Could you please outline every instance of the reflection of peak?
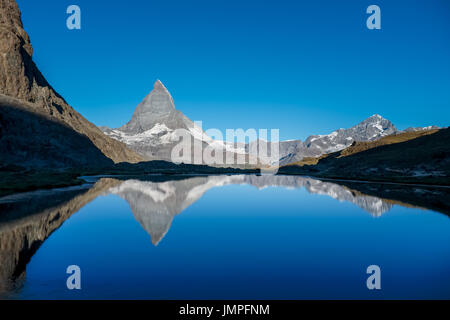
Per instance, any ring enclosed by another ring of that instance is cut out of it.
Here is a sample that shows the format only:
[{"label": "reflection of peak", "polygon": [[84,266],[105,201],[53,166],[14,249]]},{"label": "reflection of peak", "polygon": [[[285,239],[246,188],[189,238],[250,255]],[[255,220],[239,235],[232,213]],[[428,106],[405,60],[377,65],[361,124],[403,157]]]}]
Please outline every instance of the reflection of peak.
[{"label": "reflection of peak", "polygon": [[195,177],[182,180],[178,180],[162,182],[157,182],[133,180],[128,180],[124,182],[119,186],[110,189],[111,193],[119,195],[129,203],[132,212],[136,219],[142,226],[150,236],[154,245],[157,245],[165,235],[170,227],[174,216],[180,213],[186,208],[196,201],[208,190],[214,186],[228,184],[230,177],[226,176],[218,176],[216,177]]},{"label": "reflection of peak", "polygon": [[110,190],[113,194],[123,194],[133,192],[137,192],[145,196],[149,197],[152,201],[157,203],[162,202],[171,196],[175,194],[175,189],[171,186],[170,182],[155,183],[149,182],[143,182],[136,180],[127,180],[127,181],[116,187]]},{"label": "reflection of peak", "polygon": [[136,180],[127,180],[119,186],[110,189],[111,193],[119,195],[129,203],[131,210],[136,219],[149,234],[154,245],[157,245],[164,236],[170,227],[174,216],[181,211],[175,201],[176,193],[170,182],[155,183],[151,182],[144,182]]},{"label": "reflection of peak", "polygon": [[345,201],[353,203],[358,206],[362,209],[370,213],[373,217],[378,217],[392,208],[392,205],[387,203],[381,199],[376,197],[361,195],[356,194],[347,188],[334,183],[325,182],[318,180],[310,179],[306,179],[305,184],[305,188],[311,193],[316,194],[327,195],[339,201]]},{"label": "reflection of peak", "polygon": [[326,195],[340,201],[347,201],[353,203],[374,216],[379,216],[389,210],[392,206],[381,199],[356,193],[347,188],[334,183],[296,176],[274,176],[234,175],[228,176],[223,175],[219,176],[195,177],[180,180],[159,182],[128,180],[117,186],[110,189],[111,193],[118,195],[127,201],[136,219],[150,236],[153,244],[157,245],[168,231],[172,223],[173,218],[202,197],[211,188],[234,184],[247,184],[262,189],[272,186],[277,186],[287,188],[304,188],[310,193]]}]

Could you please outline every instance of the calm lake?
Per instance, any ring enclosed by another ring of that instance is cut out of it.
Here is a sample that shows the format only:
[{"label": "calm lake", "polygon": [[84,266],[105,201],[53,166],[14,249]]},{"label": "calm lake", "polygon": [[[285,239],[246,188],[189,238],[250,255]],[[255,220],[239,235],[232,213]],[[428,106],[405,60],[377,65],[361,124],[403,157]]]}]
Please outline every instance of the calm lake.
[{"label": "calm lake", "polygon": [[[56,190],[44,190],[0,198],[0,297],[9,299],[312,299],[450,299],[450,249],[449,188],[323,181],[305,177],[285,176],[224,175],[220,176],[204,176],[90,177],[87,185]],[[69,290],[66,285],[67,277],[66,268],[75,264],[81,269],[81,290]],[[381,271],[381,290],[369,290],[366,284],[369,265],[378,265]]]}]

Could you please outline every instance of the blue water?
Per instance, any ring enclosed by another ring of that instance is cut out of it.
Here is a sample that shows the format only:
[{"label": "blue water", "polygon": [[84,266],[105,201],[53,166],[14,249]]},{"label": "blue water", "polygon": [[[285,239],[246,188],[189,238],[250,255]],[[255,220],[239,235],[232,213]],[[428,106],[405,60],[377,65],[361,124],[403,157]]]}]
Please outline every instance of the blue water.
[{"label": "blue water", "polygon": [[[275,186],[259,189],[251,185],[233,184],[209,189],[200,198],[175,216],[169,229],[157,245],[153,244],[149,235],[135,218],[127,201],[115,194],[105,193],[83,207],[73,215],[43,243],[26,267],[26,277],[23,284],[13,297],[21,299],[276,299],[450,299],[450,220],[448,216],[432,211],[395,205],[377,218],[350,202],[336,200],[326,195],[312,194],[304,188],[291,189]],[[68,290],[66,286],[66,267],[77,264],[81,269],[81,290]],[[381,269],[381,290],[368,290],[366,267],[377,264]]]}]

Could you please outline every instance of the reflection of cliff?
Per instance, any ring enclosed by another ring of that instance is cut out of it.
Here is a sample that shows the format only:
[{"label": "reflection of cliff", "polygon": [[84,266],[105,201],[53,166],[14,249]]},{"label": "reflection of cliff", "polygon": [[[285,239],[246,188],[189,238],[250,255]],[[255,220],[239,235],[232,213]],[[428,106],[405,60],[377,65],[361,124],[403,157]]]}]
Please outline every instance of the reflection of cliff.
[{"label": "reflection of cliff", "polygon": [[25,275],[26,265],[42,243],[72,215],[98,196],[104,191],[120,182],[112,179],[102,179],[90,189],[84,188],[68,188],[57,191],[52,190],[32,192],[20,195],[20,198],[13,196],[2,198],[0,203],[0,296],[9,292],[20,284]]},{"label": "reflection of cliff", "polygon": [[373,216],[378,217],[391,209],[394,204],[410,207],[417,207],[441,212],[450,215],[450,206],[448,200],[450,197],[450,188],[443,186],[409,185],[401,184],[354,181],[332,180],[325,181],[316,179],[297,176],[259,176],[246,175],[245,182],[260,189],[272,186],[278,186],[290,188],[299,188],[304,187],[309,193],[327,195],[337,200],[350,202],[358,206],[369,213]]},{"label": "reflection of cliff", "polygon": [[332,183],[319,181],[314,179],[295,176],[269,176],[240,175],[226,176],[216,176],[193,177],[182,180],[159,182],[128,180],[108,191],[114,194],[117,194],[128,202],[136,219],[149,234],[154,245],[158,244],[170,228],[174,216],[180,213],[193,203],[202,197],[204,193],[212,188],[232,184],[248,184],[261,189],[271,186],[278,186],[288,188],[300,188],[305,187],[310,193],[327,195],[340,201],[347,201],[355,204],[375,216],[379,216],[390,209],[392,205],[385,202],[381,199],[356,193],[345,187]]},{"label": "reflection of cliff", "polygon": [[424,208],[443,213],[450,217],[450,203],[448,199],[450,199],[450,187],[446,186],[442,186],[438,187],[434,186],[418,185],[413,185],[407,186],[399,184],[389,183],[369,183],[354,181],[339,181],[339,184],[343,185],[354,193],[372,197],[381,197],[385,203],[398,204],[403,206]]}]

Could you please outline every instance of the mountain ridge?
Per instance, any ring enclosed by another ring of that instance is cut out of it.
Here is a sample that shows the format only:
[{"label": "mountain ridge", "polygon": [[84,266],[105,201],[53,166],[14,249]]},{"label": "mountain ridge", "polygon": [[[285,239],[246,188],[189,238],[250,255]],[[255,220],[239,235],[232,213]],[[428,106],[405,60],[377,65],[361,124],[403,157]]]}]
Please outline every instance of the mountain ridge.
[{"label": "mountain ridge", "polygon": [[[99,127],[105,134],[124,143],[148,160],[162,160],[171,161],[171,151],[178,142],[174,131],[178,129],[184,129],[191,135],[194,140],[199,141],[203,148],[210,146],[236,154],[243,154],[248,158],[258,158],[260,139],[247,143],[236,144],[212,139],[200,128],[180,111],[175,108],[174,101],[168,90],[160,80],[156,80],[152,90],[136,108],[130,121],[115,130],[107,127]],[[342,150],[348,147],[355,141],[360,142],[372,141],[400,131],[388,120],[377,114],[368,118],[348,129],[339,129],[325,135],[311,135],[304,141],[298,140],[280,141],[278,145],[268,142],[269,148],[279,147],[280,153],[279,161],[280,165],[290,164],[309,157],[318,157],[322,155]]]},{"label": "mountain ridge", "polygon": [[[399,141],[385,142],[381,141],[379,145],[355,145],[356,150],[351,150],[335,153],[303,166],[294,165],[281,167],[279,173],[309,175],[335,179],[394,182],[405,183],[416,183],[434,185],[448,185],[450,174],[450,151],[448,143],[450,139],[450,127],[442,129],[434,129],[422,132],[404,132],[398,136],[389,136],[385,139],[392,140],[399,139]],[[416,135],[410,139],[400,135]]]}]

